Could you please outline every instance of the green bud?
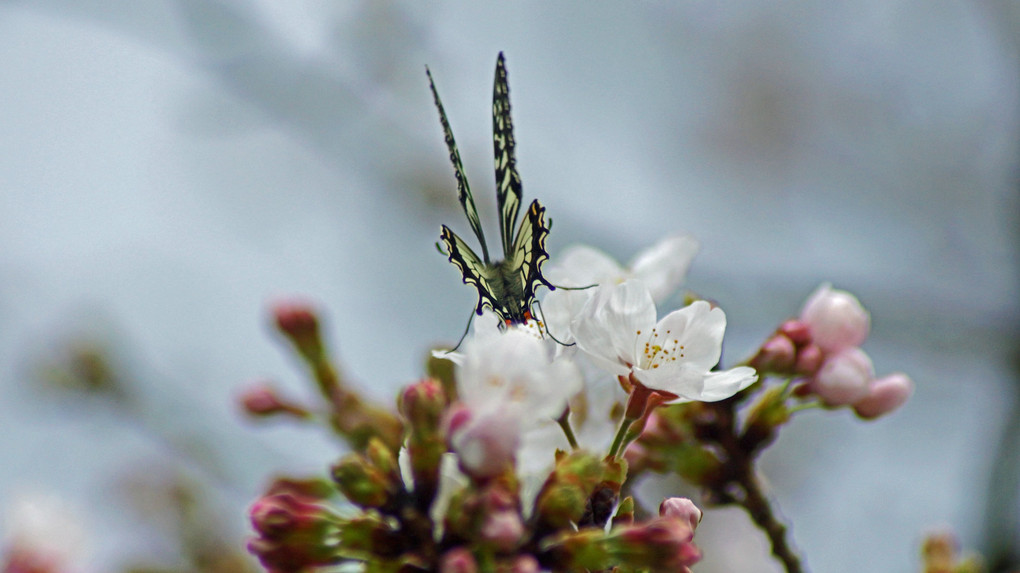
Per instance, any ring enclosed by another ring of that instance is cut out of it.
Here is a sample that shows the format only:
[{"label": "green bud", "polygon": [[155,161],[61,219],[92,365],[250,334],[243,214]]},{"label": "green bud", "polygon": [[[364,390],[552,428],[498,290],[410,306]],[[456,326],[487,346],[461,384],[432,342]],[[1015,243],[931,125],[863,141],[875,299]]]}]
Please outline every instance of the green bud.
[{"label": "green bud", "polygon": [[365,457],[357,454],[352,454],[347,456],[332,467],[332,477],[342,494],[354,504],[364,508],[382,508],[389,505],[395,494],[399,490],[391,475],[377,467]]},{"label": "green bud", "polygon": [[742,445],[747,452],[752,452],[771,442],[775,437],[777,428],[790,420],[790,413],[786,400],[787,394],[785,386],[777,386],[767,389],[752,407],[749,413],[743,434],[740,439]]},{"label": "green bud", "polygon": [[536,513],[543,526],[553,529],[567,528],[571,523],[577,523],[584,515],[587,501],[602,479],[604,471],[603,462],[591,454],[583,451],[576,451],[559,458],[555,468],[543,486],[536,501]]},{"label": "green bud", "polygon": [[633,498],[627,495],[620,503],[617,509],[616,514],[613,520],[613,527],[616,527],[633,524],[634,520],[635,503]]}]

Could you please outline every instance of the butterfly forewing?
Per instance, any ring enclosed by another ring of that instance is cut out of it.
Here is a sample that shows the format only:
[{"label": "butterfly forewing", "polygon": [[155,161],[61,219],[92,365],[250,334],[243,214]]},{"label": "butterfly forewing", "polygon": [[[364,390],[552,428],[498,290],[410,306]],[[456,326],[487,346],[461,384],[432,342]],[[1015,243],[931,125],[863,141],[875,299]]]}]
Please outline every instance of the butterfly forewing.
[{"label": "butterfly forewing", "polygon": [[487,264],[490,260],[480,220],[464,170],[456,143],[442,104],[430,72],[426,66],[426,72],[436,108],[437,107],[444,132],[445,141],[449,151],[451,161],[455,170],[455,175],[458,187],[458,198],[474,233],[481,244],[483,260]]},{"label": "butterfly forewing", "polygon": [[516,168],[515,149],[507,75],[503,54],[500,52],[497,63],[493,95],[493,123],[494,159],[498,209],[499,213],[500,232],[504,255],[508,260],[513,252],[514,231],[521,204],[522,190],[521,180]]}]

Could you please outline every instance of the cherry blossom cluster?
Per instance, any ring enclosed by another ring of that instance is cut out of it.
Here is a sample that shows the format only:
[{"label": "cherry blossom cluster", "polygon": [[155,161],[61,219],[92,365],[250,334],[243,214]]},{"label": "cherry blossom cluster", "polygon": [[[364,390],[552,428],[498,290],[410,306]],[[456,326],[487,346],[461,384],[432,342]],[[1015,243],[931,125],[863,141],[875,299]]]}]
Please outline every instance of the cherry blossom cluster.
[{"label": "cherry blossom cluster", "polygon": [[428,361],[426,377],[402,390],[395,412],[371,403],[339,372],[321,341],[319,318],[308,304],[290,303],[275,308],[276,325],[304,361],[325,405],[308,405],[260,382],[240,396],[247,413],[260,418],[281,417],[312,423],[323,420],[352,450],[332,465],[328,478],[276,481],[250,510],[255,534],[248,547],[271,572],[299,572],[344,563],[366,571],[511,572],[568,571],[686,571],[702,558],[693,536],[703,513],[689,498],[664,499],[657,509],[639,506],[632,493],[636,478],[646,472],[675,473],[703,490],[702,506],[739,505],[769,537],[774,555],[789,572],[804,570],[759,483],[755,463],[758,455],[797,413],[814,407],[852,406],[863,419],[891,412],[906,400],[912,382],[901,374],[876,379],[871,361],[861,349],[871,320],[854,296],[823,285],[806,303],[799,317],[782,323],[749,360],[726,367],[720,363],[727,318],[720,306],[687,292],[685,306],[665,313],[658,308],[678,295],[699,244],[687,236],[668,237],[623,266],[593,248],[573,247],[547,265],[548,279],[560,287],[544,296],[536,320],[508,327],[488,312],[476,318],[472,330],[455,351],[436,350]]}]

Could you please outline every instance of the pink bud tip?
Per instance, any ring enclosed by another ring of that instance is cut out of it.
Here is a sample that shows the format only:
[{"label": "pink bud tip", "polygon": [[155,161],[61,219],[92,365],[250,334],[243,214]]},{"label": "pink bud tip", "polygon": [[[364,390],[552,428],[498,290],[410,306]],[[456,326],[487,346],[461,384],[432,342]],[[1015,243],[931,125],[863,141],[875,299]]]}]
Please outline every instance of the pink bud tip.
[{"label": "pink bud tip", "polygon": [[540,573],[540,565],[537,559],[530,555],[522,555],[514,561],[511,567],[510,573]]},{"label": "pink bud tip", "polygon": [[289,301],[275,304],[272,311],[277,327],[286,334],[292,337],[302,337],[317,333],[318,327],[318,318],[312,306],[306,303],[295,301]]},{"label": "pink bud tip", "polygon": [[478,566],[474,557],[470,551],[462,547],[458,547],[450,550],[441,557],[439,569],[440,573],[476,573],[478,570]]},{"label": "pink bud tip", "polygon": [[812,389],[827,406],[838,406],[855,404],[869,394],[869,386],[873,378],[873,367],[870,358],[860,348],[850,348],[828,358],[819,370],[812,383]]},{"label": "pink bud tip", "polygon": [[690,499],[682,497],[672,497],[664,500],[659,507],[659,516],[664,517],[678,519],[687,521],[690,525],[691,531],[694,531],[702,518],[703,513]]},{"label": "pink bud tip", "polygon": [[243,391],[239,399],[244,410],[251,415],[260,417],[283,413],[304,413],[303,409],[287,402],[280,397],[277,390],[264,383],[255,385]]},{"label": "pink bud tip", "polygon": [[864,398],[854,404],[854,409],[859,416],[866,419],[873,419],[894,411],[904,404],[913,392],[913,382],[907,375],[900,373],[895,373],[870,382],[868,394]]},{"label": "pink bud tip", "polygon": [[855,296],[845,291],[832,289],[830,285],[824,283],[810,296],[802,310],[800,319],[810,327],[812,341],[828,353],[834,353],[847,348],[858,346],[867,338],[870,326],[870,316]]},{"label": "pink bud tip", "polygon": [[485,519],[480,531],[480,536],[502,552],[508,552],[517,547],[523,537],[525,530],[521,517],[515,510],[492,511]]},{"label": "pink bud tip", "polygon": [[754,368],[760,371],[779,373],[787,372],[794,367],[797,353],[794,341],[784,334],[775,334],[763,344],[751,363]]},{"label": "pink bud tip", "polygon": [[787,337],[797,346],[802,346],[811,342],[811,333],[809,325],[802,321],[795,319],[785,321],[778,329],[777,333],[781,334]]},{"label": "pink bud tip", "polygon": [[823,362],[825,357],[821,349],[817,345],[809,344],[799,349],[794,367],[794,371],[798,374],[806,376],[812,376],[817,373]]}]

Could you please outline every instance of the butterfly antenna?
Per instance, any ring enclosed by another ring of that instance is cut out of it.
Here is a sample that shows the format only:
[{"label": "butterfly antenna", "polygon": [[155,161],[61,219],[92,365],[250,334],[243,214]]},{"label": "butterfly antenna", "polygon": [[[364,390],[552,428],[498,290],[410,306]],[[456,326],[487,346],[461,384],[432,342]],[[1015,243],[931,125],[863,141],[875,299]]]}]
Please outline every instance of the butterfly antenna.
[{"label": "butterfly antenna", "polygon": [[459,340],[455,347],[446,352],[451,353],[456,351],[461,345],[465,339],[470,330],[475,314],[476,314],[473,308],[472,311],[463,334],[462,335]]},{"label": "butterfly antenna", "polygon": [[555,286],[556,289],[560,289],[564,290],[573,291],[586,290],[600,285],[597,283],[594,284],[591,284],[586,286],[580,287],[567,287],[556,285]]},{"label": "butterfly antenna", "polygon": [[562,346],[567,347],[576,345],[576,342],[568,344],[565,343],[556,338],[548,329],[548,325],[544,317],[544,313],[542,310],[540,302],[535,299],[534,304],[537,308],[538,314],[541,318],[540,324],[544,325],[544,330],[547,335],[555,342]]}]

